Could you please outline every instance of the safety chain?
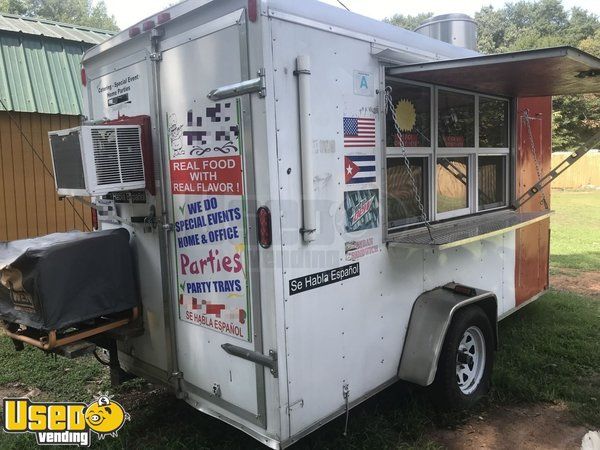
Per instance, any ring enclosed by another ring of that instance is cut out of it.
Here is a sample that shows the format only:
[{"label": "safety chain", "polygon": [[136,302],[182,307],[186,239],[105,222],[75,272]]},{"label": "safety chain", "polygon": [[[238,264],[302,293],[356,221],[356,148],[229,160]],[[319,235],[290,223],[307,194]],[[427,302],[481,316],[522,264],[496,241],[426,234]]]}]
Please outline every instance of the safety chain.
[{"label": "safety chain", "polygon": [[392,86],[386,86],[385,93],[386,111],[391,114],[394,125],[395,132],[402,154],[412,187],[420,212],[422,221],[424,222],[427,228],[431,242],[435,242],[432,233],[431,225],[427,217],[424,207],[410,163],[402,135],[395,112],[392,96]]},{"label": "safety chain", "polygon": [[[542,171],[541,164],[538,158],[532,131],[530,121],[533,120],[529,115],[529,109],[524,109],[522,117],[526,124],[529,138],[530,142],[530,147],[531,151],[534,161],[537,175],[538,179],[538,183],[542,181]],[[544,191],[540,190],[542,197],[542,203],[547,211],[549,209],[549,205],[546,198]]]}]

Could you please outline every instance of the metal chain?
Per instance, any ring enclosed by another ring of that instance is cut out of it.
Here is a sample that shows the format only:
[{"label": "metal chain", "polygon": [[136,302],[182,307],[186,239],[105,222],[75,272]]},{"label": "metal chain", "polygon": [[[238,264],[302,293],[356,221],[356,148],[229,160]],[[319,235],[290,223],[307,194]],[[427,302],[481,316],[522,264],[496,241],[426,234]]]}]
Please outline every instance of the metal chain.
[{"label": "metal chain", "polygon": [[411,185],[420,211],[420,215],[427,228],[432,243],[434,241],[432,233],[431,225],[427,217],[421,197],[410,163],[402,135],[394,109],[391,86],[386,86],[385,93],[386,111],[390,113],[394,124],[394,129],[402,154]]},{"label": "metal chain", "polygon": [[[538,158],[532,131],[530,121],[533,120],[529,115],[529,110],[525,109],[522,117],[525,121],[527,129],[530,142],[530,147],[531,151],[534,161],[537,175],[538,179],[538,183],[541,182],[543,174],[541,164]],[[542,202],[546,210],[550,209],[546,197],[544,191],[540,190],[542,197]]]}]

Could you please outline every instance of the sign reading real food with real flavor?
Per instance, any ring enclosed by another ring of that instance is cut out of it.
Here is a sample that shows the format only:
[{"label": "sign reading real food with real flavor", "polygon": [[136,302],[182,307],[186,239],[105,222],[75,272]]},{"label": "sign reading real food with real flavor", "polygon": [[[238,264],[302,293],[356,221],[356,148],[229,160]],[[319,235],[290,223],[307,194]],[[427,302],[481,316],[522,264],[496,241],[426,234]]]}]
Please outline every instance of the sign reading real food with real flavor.
[{"label": "sign reading real food with real flavor", "polygon": [[167,118],[169,131],[171,188],[175,218],[175,242],[177,255],[179,318],[184,321],[199,325],[241,339],[251,340],[250,321],[250,308],[247,275],[246,215],[244,209],[243,146],[239,125],[239,104],[235,102],[221,102],[202,107],[197,106],[182,113],[170,113]]}]

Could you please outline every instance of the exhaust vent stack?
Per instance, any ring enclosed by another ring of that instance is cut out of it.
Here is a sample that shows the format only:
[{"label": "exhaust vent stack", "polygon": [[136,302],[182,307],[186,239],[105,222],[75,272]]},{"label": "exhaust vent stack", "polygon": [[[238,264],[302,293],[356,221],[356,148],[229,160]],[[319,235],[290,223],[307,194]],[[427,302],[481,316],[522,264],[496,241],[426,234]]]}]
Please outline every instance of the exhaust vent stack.
[{"label": "exhaust vent stack", "polygon": [[457,46],[477,51],[477,23],[469,16],[465,14],[445,14],[432,17],[425,21],[418,27],[414,31],[432,38]]}]

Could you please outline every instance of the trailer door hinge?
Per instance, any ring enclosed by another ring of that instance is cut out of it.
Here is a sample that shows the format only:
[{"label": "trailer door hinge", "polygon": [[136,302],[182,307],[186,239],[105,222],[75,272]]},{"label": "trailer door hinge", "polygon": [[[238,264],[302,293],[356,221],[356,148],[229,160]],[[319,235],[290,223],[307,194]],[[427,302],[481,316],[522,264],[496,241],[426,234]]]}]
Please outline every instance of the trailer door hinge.
[{"label": "trailer door hinge", "polygon": [[345,405],[345,425],[344,429],[343,436],[347,436],[348,429],[349,413],[350,408],[349,407],[349,400],[350,392],[349,385],[348,383],[344,383],[342,387],[342,392]]},{"label": "trailer door hinge", "polygon": [[152,52],[154,53],[150,53],[149,57],[151,61],[162,61],[162,52]]},{"label": "trailer door hinge", "polygon": [[259,352],[254,351],[238,346],[231,344],[224,344],[220,346],[229,354],[233,356],[236,356],[266,367],[270,369],[271,374],[276,378],[278,378],[278,365],[277,352],[273,350],[269,350],[269,356],[265,355]]},{"label": "trailer door hinge", "polygon": [[289,415],[293,409],[299,408],[303,408],[304,404],[304,400],[302,399],[300,399],[291,404],[288,405],[286,409],[287,414]]},{"label": "trailer door hinge", "polygon": [[257,71],[257,74],[261,81],[260,86],[259,97],[263,98],[266,97],[266,72],[264,68],[262,68]]}]

